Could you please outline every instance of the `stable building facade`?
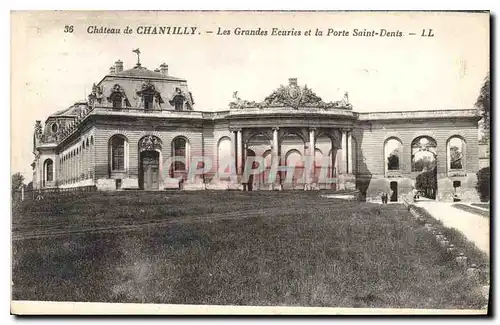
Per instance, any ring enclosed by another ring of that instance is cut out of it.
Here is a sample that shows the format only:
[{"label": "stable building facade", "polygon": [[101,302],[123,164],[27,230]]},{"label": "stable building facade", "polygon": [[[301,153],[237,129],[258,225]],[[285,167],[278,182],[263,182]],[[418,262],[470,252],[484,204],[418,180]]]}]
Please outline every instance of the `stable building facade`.
[{"label": "stable building facade", "polygon": [[366,200],[379,200],[381,193],[388,193],[392,201],[398,201],[402,195],[420,190],[424,196],[448,201],[457,196],[464,200],[477,200],[476,186],[479,166],[478,123],[480,116],[477,110],[426,110],[403,112],[357,113],[349,101],[347,92],[339,101],[325,102],[308,87],[300,85],[297,79],[291,78],[286,86],[281,85],[261,102],[242,100],[235,91],[229,109],[212,112],[195,110],[195,102],[185,79],[170,76],[166,63],[153,71],[138,64],[124,71],[122,61],[117,61],[103,79],[94,85],[88,99],[49,116],[45,122],[36,121],[34,135],[33,185],[38,189],[67,189],[94,186],[99,190],[230,189],[248,190],[335,189],[358,189]]}]

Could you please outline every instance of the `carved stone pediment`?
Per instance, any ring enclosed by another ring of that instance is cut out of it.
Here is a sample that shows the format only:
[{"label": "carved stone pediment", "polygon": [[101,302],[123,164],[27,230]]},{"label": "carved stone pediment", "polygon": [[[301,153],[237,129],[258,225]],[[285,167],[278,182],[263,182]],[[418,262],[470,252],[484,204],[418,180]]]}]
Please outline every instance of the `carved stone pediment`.
[{"label": "carved stone pediment", "polygon": [[144,137],[139,141],[139,147],[140,151],[159,150],[161,150],[162,146],[162,144],[161,139],[156,136],[152,135],[148,135]]},{"label": "carved stone pediment", "polygon": [[117,99],[122,101],[122,106],[126,107],[130,107],[131,106],[127,98],[125,91],[119,84],[115,84],[110,90],[110,94],[107,98],[107,101],[110,103]]},{"label": "carved stone pediment", "polygon": [[98,104],[100,104],[102,102],[102,98],[104,97],[103,93],[102,88],[101,86],[98,86],[94,83],[92,87],[92,90],[88,97],[88,104],[92,106],[93,105],[97,103]]},{"label": "carved stone pediment", "polygon": [[141,89],[136,92],[137,95],[144,100],[144,98],[148,97],[154,99],[157,104],[163,104],[164,102],[159,91],[157,90],[156,89],[155,85],[149,80],[142,84]]},{"label": "carved stone pediment", "polygon": [[243,100],[238,97],[238,92],[234,92],[233,95],[234,101],[229,104],[231,109],[257,108],[274,107],[290,107],[297,109],[300,107],[311,107],[327,109],[332,108],[352,109],[352,105],[348,102],[348,94],[346,92],[342,100],[334,102],[325,102],[310,89],[306,85],[302,87],[298,86],[296,78],[290,78],[288,87],[282,85],[277,89],[275,90],[261,102]]},{"label": "carved stone pediment", "polygon": [[193,98],[191,93],[190,91],[187,95],[181,88],[176,88],[172,96],[169,100],[169,104],[174,107],[175,107],[176,110],[185,110],[183,109],[192,110],[194,103]]}]

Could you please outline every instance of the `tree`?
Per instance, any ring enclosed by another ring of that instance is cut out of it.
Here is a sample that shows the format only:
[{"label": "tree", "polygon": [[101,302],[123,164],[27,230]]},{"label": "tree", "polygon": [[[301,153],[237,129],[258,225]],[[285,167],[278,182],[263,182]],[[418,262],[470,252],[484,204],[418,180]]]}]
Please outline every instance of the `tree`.
[{"label": "tree", "polygon": [[427,171],[420,174],[416,177],[416,184],[415,186],[417,190],[423,192],[423,196],[433,199],[435,199],[435,195],[437,187],[437,168],[433,167],[432,170]]},{"label": "tree", "polygon": [[14,174],[13,173],[12,178],[11,185],[12,191],[16,191],[17,190],[22,186],[24,181],[24,176],[20,173],[18,172]]},{"label": "tree", "polygon": [[489,72],[484,81],[484,83],[480,90],[480,93],[476,101],[475,106],[481,113],[482,119],[480,122],[480,126],[482,130],[483,134],[483,140],[489,139],[490,129],[490,77]]},{"label": "tree", "polygon": [[489,201],[490,199],[490,170],[489,166],[484,168],[480,169],[477,174],[478,180],[476,187],[476,188],[479,193],[481,201]]},{"label": "tree", "polygon": [[398,149],[394,149],[387,159],[388,159],[388,170],[399,170],[399,151]]},{"label": "tree", "polygon": [[450,149],[450,158],[451,162],[450,167],[452,169],[461,169],[463,168],[462,163],[462,154],[457,146],[451,146]]}]

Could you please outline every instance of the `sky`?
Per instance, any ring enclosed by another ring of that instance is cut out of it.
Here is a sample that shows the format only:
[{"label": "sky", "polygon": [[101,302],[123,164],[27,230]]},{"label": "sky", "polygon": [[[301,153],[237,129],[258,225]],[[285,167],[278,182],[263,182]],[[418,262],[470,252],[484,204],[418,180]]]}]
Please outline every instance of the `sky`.
[{"label": "sky", "polygon": [[[203,111],[226,110],[235,90],[242,99],[261,101],[275,89],[288,83],[288,78],[298,78],[298,85],[306,85],[325,101],[339,101],[347,90],[355,112],[382,111],[462,109],[472,109],[489,67],[489,16],[485,14],[439,13],[283,12],[252,13],[248,12],[107,12],[13,12],[11,22],[11,172],[20,172],[31,181],[32,141],[35,120],[44,120],[51,114],[86,98],[94,82],[99,82],[108,72],[111,65],[118,59],[123,61],[125,70],[136,64],[135,48],[140,48],[142,65],[154,71],[163,62],[169,65],[169,74],[186,79],[195,101],[194,109]],[[165,26],[196,27],[196,35],[137,35],[138,26]],[[233,34],[237,27],[247,30],[266,30],[301,31],[301,36],[246,36]],[[378,32],[382,29],[403,33],[403,37],[353,36],[354,29]],[[88,34],[88,26],[119,28],[122,34]],[[350,32],[350,36],[325,36],[328,29]],[[422,29],[431,30],[435,37],[421,37]],[[218,29],[230,31],[231,35],[217,35]],[[65,26],[73,25],[73,33],[64,33]],[[127,25],[134,33],[127,35],[122,33]],[[316,29],[325,31],[323,36],[315,36]],[[312,36],[303,35],[310,28]]]}]

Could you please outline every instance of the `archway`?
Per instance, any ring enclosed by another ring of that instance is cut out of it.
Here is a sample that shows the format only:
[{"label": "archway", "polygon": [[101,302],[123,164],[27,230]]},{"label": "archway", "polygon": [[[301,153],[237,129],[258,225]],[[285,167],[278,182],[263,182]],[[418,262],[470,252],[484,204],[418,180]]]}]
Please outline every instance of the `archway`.
[{"label": "archway", "polygon": [[302,154],[296,149],[292,149],[287,152],[285,160],[287,168],[289,169],[284,176],[284,184],[283,182],[284,187],[294,189],[301,188],[304,184],[304,179],[303,175],[304,171],[304,163]]},{"label": "archway", "polygon": [[437,143],[432,137],[426,136],[419,136],[412,141],[411,146],[411,156],[412,172],[417,173],[415,185],[417,191],[419,191],[421,196],[431,199],[435,199],[437,195]]},{"label": "archway", "polygon": [[280,181],[284,189],[295,189],[302,188],[305,184],[304,165],[305,145],[306,141],[303,135],[290,130],[290,131],[284,134],[280,141],[280,151],[282,155],[284,154],[284,163],[288,171],[280,173]]},{"label": "archway", "polygon": [[219,179],[230,180],[230,173],[235,171],[231,171],[231,161],[234,165],[234,156],[232,156],[232,148],[233,144],[230,137],[224,136],[219,139],[217,149],[217,174]]},{"label": "archway", "polygon": [[161,154],[162,142],[157,136],[149,135],[139,139],[139,188],[143,190],[156,190],[160,189],[160,184],[162,180],[161,173]]},{"label": "archway", "polygon": [[318,184],[319,188],[328,189],[332,188],[336,188],[335,182],[327,181],[327,179],[333,179],[336,175],[336,168],[335,168],[337,148],[334,140],[332,135],[325,133],[320,133],[316,139],[315,144],[315,160],[314,181]]},{"label": "archway", "polygon": [[[248,182],[249,186],[249,190],[259,189],[265,185],[268,181],[269,170],[271,166],[271,138],[267,133],[263,132],[259,132],[253,134],[247,139],[246,144],[247,149],[245,153],[245,158],[252,157],[262,157],[264,160],[266,169],[261,173],[250,176]],[[258,168],[258,162],[254,160],[253,169]],[[245,166],[246,164],[246,158],[245,160]]]}]

